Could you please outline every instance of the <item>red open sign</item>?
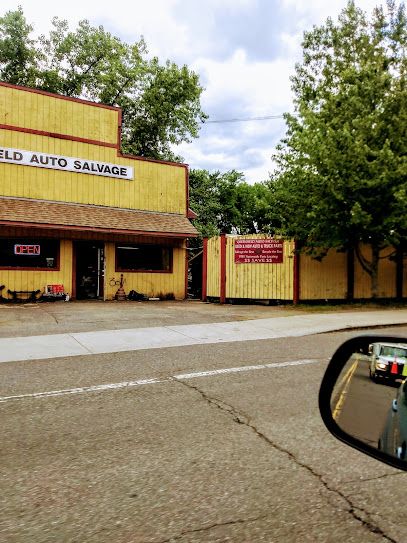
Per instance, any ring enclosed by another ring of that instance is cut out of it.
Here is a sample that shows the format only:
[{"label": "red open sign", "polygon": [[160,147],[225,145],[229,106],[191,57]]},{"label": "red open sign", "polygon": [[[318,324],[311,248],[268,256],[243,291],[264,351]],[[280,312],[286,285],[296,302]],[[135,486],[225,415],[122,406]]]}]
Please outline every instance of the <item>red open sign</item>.
[{"label": "red open sign", "polygon": [[22,244],[15,244],[14,247],[14,254],[17,255],[40,255],[40,245]]}]

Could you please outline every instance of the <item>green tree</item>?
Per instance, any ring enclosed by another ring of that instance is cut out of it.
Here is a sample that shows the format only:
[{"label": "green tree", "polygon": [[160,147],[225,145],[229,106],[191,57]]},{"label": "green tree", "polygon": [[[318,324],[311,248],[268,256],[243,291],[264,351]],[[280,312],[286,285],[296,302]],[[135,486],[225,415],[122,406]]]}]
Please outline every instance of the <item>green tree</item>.
[{"label": "green tree", "polygon": [[[299,239],[308,251],[322,257],[331,246],[340,249],[354,249],[364,269],[370,274],[372,297],[377,296],[377,281],[380,252],[385,246],[401,244],[407,232],[407,115],[406,58],[407,32],[404,8],[388,1],[387,9],[375,8],[371,20],[351,0],[341,14],[336,24],[329,18],[324,25],[304,33],[302,62],[297,65],[292,81],[294,96],[295,114],[286,116],[288,129],[274,156],[277,166],[269,185],[272,195],[272,218],[279,224],[282,234]],[[371,250],[371,258],[361,254],[361,244],[367,244]]]},{"label": "green tree", "polygon": [[270,223],[267,213],[269,209],[269,203],[268,199],[270,191],[265,184],[259,183],[250,186],[244,179],[243,174],[234,170],[223,173],[217,172],[211,173],[207,170],[193,169],[190,173],[190,207],[199,217],[193,221],[200,234],[201,238],[214,236],[223,233],[246,234],[259,232],[264,225]]},{"label": "green tree", "polygon": [[11,12],[7,12],[4,17],[0,18],[0,78],[10,83],[32,87],[35,83],[36,68],[38,56],[34,40],[30,39],[30,35],[33,29],[26,21],[20,7],[17,11]]},{"label": "green tree", "polygon": [[190,191],[190,207],[198,216],[193,222],[199,233],[199,237],[189,241],[190,255],[191,290],[196,296],[200,296],[202,281],[202,238],[216,236],[222,233],[237,234],[249,234],[263,231],[265,225],[269,228],[271,221],[269,214],[271,190],[263,183],[257,183],[253,185],[246,183],[242,173],[232,170],[222,174],[218,171],[211,173],[207,170],[197,169],[191,169],[189,183]]},{"label": "green tree", "polygon": [[143,76],[140,80],[142,87],[141,91],[133,94],[131,101],[126,97],[118,102],[123,107],[124,137],[124,151],[143,156],[149,156],[155,158],[180,159],[171,152],[171,145],[176,145],[182,142],[191,142],[192,138],[198,138],[200,123],[208,117],[202,112],[200,104],[200,96],[203,90],[199,83],[199,77],[185,66],[180,68],[174,63],[167,61],[164,67],[160,65],[157,58],[153,58],[148,64]]},{"label": "green tree", "polygon": [[220,176],[219,172],[212,174],[206,170],[196,169],[191,169],[189,175],[189,203],[190,207],[197,215],[197,219],[193,219],[193,225],[197,228],[199,235],[196,245],[201,245],[202,238],[215,236],[220,233],[218,221],[221,211],[218,194],[217,181]]},{"label": "green tree", "polygon": [[175,159],[171,145],[187,142],[198,136],[200,122],[207,118],[200,107],[200,97],[203,90],[197,75],[185,66],[180,67],[168,61],[162,66],[156,58],[148,60],[146,44],[142,38],[133,44],[125,43],[105,30],[102,26],[92,27],[87,20],[80,21],[75,31],[70,31],[67,22],[56,18],[52,19],[52,29],[48,36],[42,36],[36,40],[31,38],[32,26],[27,24],[22,9],[6,13],[0,20],[0,80],[74,97],[79,97],[121,107],[123,111],[122,146],[124,152],[160,159]]}]

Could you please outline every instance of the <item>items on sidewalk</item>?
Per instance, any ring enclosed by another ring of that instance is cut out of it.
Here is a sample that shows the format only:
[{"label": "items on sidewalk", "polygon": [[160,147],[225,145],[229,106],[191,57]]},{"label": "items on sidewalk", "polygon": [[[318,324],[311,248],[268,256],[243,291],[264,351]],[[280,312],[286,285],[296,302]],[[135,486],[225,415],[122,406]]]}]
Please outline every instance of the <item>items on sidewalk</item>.
[{"label": "items on sidewalk", "polygon": [[31,302],[35,302],[39,300],[37,296],[41,293],[40,289],[36,290],[18,291],[13,291],[8,289],[7,294],[11,296],[11,300],[6,298],[6,301],[11,301],[17,303]]},{"label": "items on sidewalk", "polygon": [[51,285],[46,285],[44,294],[43,294],[40,301],[69,301],[70,297],[68,293],[65,292],[64,285],[60,284],[53,284]]},{"label": "items on sidewalk", "polygon": [[63,285],[46,285],[43,295],[41,289],[21,291],[15,290],[7,289],[7,293],[8,297],[4,297],[2,294],[4,289],[6,288],[5,285],[0,285],[0,303],[32,303],[42,301],[69,301],[70,295],[66,293]]},{"label": "items on sidewalk", "polygon": [[115,299],[119,301],[124,301],[127,299],[126,294],[123,287],[124,283],[123,273],[122,275],[121,273],[120,280],[120,285],[118,290],[117,290],[115,295]]},{"label": "items on sidewalk", "polygon": [[149,299],[147,295],[138,292],[134,290],[131,290],[128,295],[127,299],[131,301],[148,301]]}]

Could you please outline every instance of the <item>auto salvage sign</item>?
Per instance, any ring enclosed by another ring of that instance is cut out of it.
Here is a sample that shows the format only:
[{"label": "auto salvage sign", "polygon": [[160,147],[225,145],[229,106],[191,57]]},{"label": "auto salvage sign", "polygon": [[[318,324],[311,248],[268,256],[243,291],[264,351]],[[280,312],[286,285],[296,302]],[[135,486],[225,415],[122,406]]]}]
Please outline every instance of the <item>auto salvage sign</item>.
[{"label": "auto salvage sign", "polygon": [[0,148],[0,162],[28,166],[65,171],[116,178],[131,180],[133,179],[133,168],[125,166],[78,158],[43,153],[11,148]]},{"label": "auto salvage sign", "polygon": [[271,263],[275,264],[283,262],[283,240],[265,239],[236,239],[235,242],[234,261],[238,264],[257,263]]}]

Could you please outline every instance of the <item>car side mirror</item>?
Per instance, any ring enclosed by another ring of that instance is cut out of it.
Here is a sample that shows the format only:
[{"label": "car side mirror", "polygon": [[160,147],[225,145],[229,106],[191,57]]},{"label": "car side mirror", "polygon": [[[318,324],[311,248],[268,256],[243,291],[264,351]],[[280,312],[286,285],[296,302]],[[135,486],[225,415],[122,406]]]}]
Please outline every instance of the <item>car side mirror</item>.
[{"label": "car side mirror", "polygon": [[322,418],[329,431],[338,439],[356,449],[396,468],[407,470],[407,338],[391,336],[365,336],[356,337],[347,341],[339,347],[329,363],[322,381],[319,394],[319,407]]}]

